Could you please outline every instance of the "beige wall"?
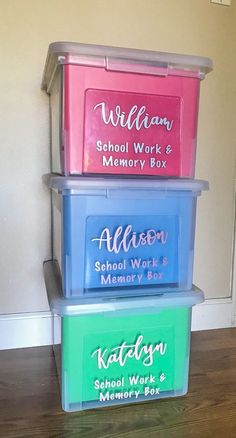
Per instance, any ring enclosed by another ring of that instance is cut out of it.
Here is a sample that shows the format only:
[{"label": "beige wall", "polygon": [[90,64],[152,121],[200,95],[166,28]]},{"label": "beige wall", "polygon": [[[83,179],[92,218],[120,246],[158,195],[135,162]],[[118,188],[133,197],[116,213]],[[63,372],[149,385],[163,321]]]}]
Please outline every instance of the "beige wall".
[{"label": "beige wall", "polygon": [[235,154],[236,78],[236,6],[226,7],[210,4],[209,0],[45,0],[0,0],[1,10],[0,21],[1,87],[0,112],[0,145],[1,149],[0,172],[1,225],[0,244],[0,313],[38,311],[48,309],[42,275],[42,261],[50,256],[50,208],[49,195],[41,183],[41,175],[49,171],[49,142],[48,97],[39,89],[48,45],[51,41],[64,40],[166,51],[212,57],[215,69],[202,83],[199,122],[199,138],[197,156],[197,176],[210,180],[211,190],[199,199],[197,219],[195,270],[195,282],[205,290],[208,297],[217,296],[226,296],[230,294],[231,251],[233,226],[233,190]]}]

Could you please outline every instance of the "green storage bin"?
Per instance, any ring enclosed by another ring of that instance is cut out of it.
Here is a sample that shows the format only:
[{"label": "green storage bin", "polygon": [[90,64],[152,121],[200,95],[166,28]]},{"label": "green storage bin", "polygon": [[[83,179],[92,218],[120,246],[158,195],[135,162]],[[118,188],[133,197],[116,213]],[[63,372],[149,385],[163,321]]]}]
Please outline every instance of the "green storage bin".
[{"label": "green storage bin", "polygon": [[[48,262],[44,265],[46,285],[51,309],[54,315],[55,328],[54,333],[54,347],[61,389],[62,408],[67,411],[77,411],[91,408],[178,396],[187,393],[188,384],[191,322],[191,314],[192,306],[204,300],[203,294],[199,289],[195,288],[187,292],[181,292],[145,297],[132,297],[117,299],[84,300],[78,299],[66,299],[61,296],[60,278],[55,263]],[[58,335],[58,326],[60,326],[60,334]]]}]

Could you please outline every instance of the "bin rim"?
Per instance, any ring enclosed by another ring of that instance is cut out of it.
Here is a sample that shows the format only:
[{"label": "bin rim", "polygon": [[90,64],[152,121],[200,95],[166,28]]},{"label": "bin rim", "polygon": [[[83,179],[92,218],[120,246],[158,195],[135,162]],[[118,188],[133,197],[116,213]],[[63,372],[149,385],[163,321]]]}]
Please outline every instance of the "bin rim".
[{"label": "bin rim", "polygon": [[111,298],[93,298],[89,299],[81,298],[63,298],[60,274],[57,262],[54,260],[45,261],[43,266],[45,283],[47,292],[50,309],[53,314],[61,316],[77,316],[87,314],[108,313],[110,312],[125,311],[129,312],[142,309],[144,310],[150,309],[150,312],[154,312],[164,308],[183,307],[191,307],[204,301],[204,294],[200,289],[195,286],[193,286],[191,290],[187,291],[160,293],[157,290],[157,295],[133,297]]},{"label": "bin rim", "polygon": [[48,49],[41,87],[49,92],[53,77],[58,66],[62,64],[69,64],[88,65],[101,67],[109,69],[110,62],[119,62],[119,71],[122,71],[122,62],[125,70],[125,64],[129,62],[132,63],[166,70],[166,74],[170,74],[176,70],[181,75],[187,75],[195,71],[201,80],[213,69],[213,64],[211,59],[207,57],[182,54],[163,52],[151,50],[144,50],[131,48],[115,47],[103,45],[87,44],[76,42],[61,41],[51,42]]},{"label": "bin rim", "polygon": [[198,193],[204,190],[209,190],[209,181],[192,179],[169,179],[161,178],[163,179],[143,178],[118,178],[96,177],[83,177],[85,176],[72,177],[60,176],[52,174],[47,174],[43,176],[43,181],[45,185],[59,193],[63,193],[65,191],[73,191],[74,194],[81,191],[90,190],[88,191],[94,190],[94,194],[96,194],[96,190],[143,190],[164,191],[169,190],[198,192]]}]

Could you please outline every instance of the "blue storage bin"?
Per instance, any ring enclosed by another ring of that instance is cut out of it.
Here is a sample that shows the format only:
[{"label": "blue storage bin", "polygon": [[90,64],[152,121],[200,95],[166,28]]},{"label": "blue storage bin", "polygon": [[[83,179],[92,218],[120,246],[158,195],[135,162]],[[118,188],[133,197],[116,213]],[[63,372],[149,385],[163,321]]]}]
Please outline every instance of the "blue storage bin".
[{"label": "blue storage bin", "polygon": [[208,183],[204,181],[190,180],[145,180],[123,179],[111,180],[100,178],[80,178],[52,176],[46,176],[45,179],[48,186],[53,189],[53,258],[58,261],[62,276],[63,292],[66,297],[85,297],[118,296],[138,294],[153,294],[159,289],[163,292],[168,291],[189,290],[192,286],[196,200],[203,190],[208,189]]}]

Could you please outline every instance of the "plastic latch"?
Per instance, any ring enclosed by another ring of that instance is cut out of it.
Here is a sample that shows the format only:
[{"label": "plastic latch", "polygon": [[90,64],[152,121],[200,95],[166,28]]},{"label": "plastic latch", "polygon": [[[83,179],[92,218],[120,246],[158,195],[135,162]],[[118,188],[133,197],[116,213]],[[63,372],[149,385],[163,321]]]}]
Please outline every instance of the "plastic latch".
[{"label": "plastic latch", "polygon": [[144,200],[150,199],[148,200],[155,199],[164,199],[166,196],[166,191],[164,190],[140,189],[134,189],[136,188],[126,190],[116,188],[118,189],[107,189],[107,198],[116,199],[146,199]]},{"label": "plastic latch", "polygon": [[115,71],[135,73],[151,75],[162,76],[168,76],[168,63],[166,63],[147,61],[144,63],[138,60],[130,59],[123,59],[108,57],[106,57],[106,69],[111,71]]}]

